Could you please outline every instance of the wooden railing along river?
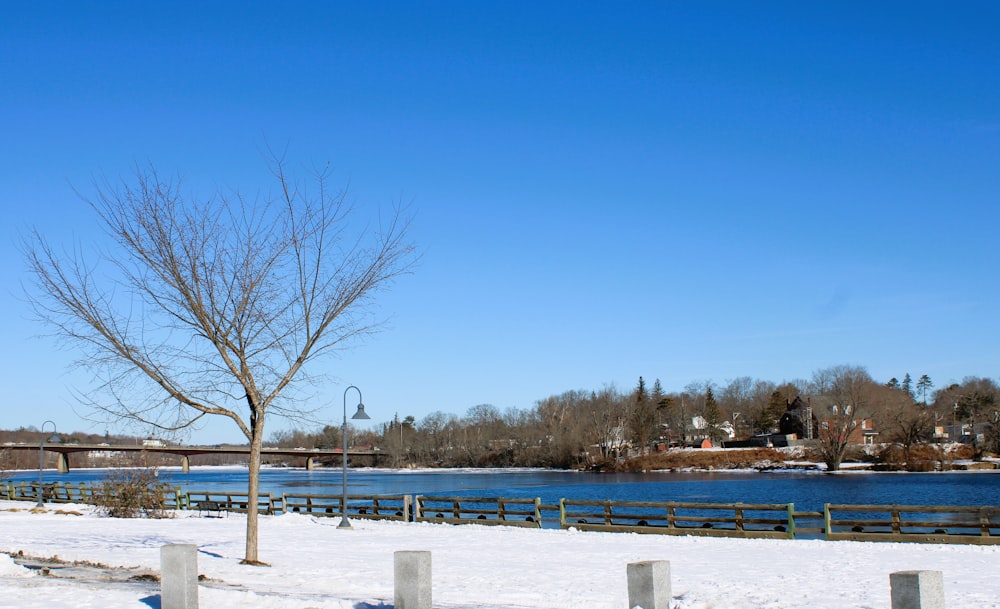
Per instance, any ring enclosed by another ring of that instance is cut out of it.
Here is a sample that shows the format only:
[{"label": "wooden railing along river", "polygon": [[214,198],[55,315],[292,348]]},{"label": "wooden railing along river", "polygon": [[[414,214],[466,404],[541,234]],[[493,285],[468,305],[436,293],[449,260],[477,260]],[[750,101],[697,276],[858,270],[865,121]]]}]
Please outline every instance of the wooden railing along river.
[{"label": "wooden railing along river", "polygon": [[[338,516],[345,511],[351,518],[460,524],[500,525],[541,528],[544,524],[587,531],[723,537],[785,539],[818,538],[836,540],[942,543],[1000,545],[1000,506],[924,506],[825,504],[822,512],[795,511],[794,504],[770,504],[559,500],[558,504],[543,504],[539,498],[499,498],[408,495],[348,495],[345,507],[342,495],[261,493],[258,499],[258,510],[263,514],[298,513],[319,516]],[[196,510],[214,515],[248,510],[248,493],[188,490],[163,486],[155,491],[162,494],[167,509]],[[102,487],[55,483],[39,486],[36,481],[0,484],[0,499],[37,502],[40,493],[44,502],[96,504]]]}]

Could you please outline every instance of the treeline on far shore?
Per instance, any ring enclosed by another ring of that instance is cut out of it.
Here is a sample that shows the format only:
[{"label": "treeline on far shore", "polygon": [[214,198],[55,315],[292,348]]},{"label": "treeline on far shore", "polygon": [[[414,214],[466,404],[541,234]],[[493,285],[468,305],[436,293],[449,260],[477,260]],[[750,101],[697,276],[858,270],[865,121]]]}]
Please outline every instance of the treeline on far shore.
[{"label": "treeline on far shore", "polygon": [[[815,469],[823,459],[816,447],[803,445],[793,450],[781,450],[767,447],[707,450],[652,450],[642,454],[620,459],[588,462],[574,467],[594,471],[634,472],[664,470],[742,470]],[[974,457],[973,447],[966,444],[941,444],[915,447],[906,456],[897,445],[858,446],[847,454],[846,462],[864,463],[867,468],[882,471],[950,471],[960,469],[982,469],[969,463]],[[130,452],[113,455],[98,453],[74,453],[73,467],[113,468],[120,467],[156,468],[179,465],[178,456],[153,452]],[[392,452],[379,453],[379,459],[361,456],[352,458],[352,466],[411,467],[470,467],[443,462],[418,463],[405,456],[401,464]],[[38,466],[37,453],[33,451],[12,451],[0,445],[0,473],[21,470],[35,470]],[[191,464],[197,466],[245,465],[246,455],[212,455],[191,456]],[[276,466],[305,467],[305,457],[270,457],[267,464]],[[15,442],[4,438],[38,436],[39,432],[26,429],[13,431],[0,430],[0,442]],[[511,467],[513,462],[504,465],[494,458],[471,467]],[[338,456],[327,462],[318,462],[319,466],[340,467]],[[544,466],[525,461],[522,466],[561,468],[557,466]],[[54,467],[54,455],[48,455],[46,467]],[[16,443],[36,446],[29,439],[23,439]],[[287,434],[301,440],[306,439],[300,434]],[[979,464],[996,467],[999,462]],[[78,443],[92,444],[91,438]],[[136,445],[133,439],[123,445]]]},{"label": "treeline on far shore", "polygon": [[[936,390],[928,375],[876,380],[861,366],[841,365],[817,370],[810,379],[779,383],[747,377],[737,378],[722,386],[711,382],[690,383],[683,391],[667,393],[657,379],[649,386],[641,376],[633,389],[621,391],[611,385],[593,391],[569,391],[540,400],[531,409],[502,409],[485,403],[473,407],[463,416],[441,412],[431,413],[418,421],[412,416],[396,419],[375,430],[349,430],[349,446],[380,448],[385,464],[398,467],[538,467],[609,470],[654,467],[649,461],[700,460],[690,455],[665,456],[675,447],[722,446],[727,442],[764,443],[769,433],[794,439],[806,451],[804,460],[822,463],[834,471],[845,461],[873,462],[878,468],[923,471],[946,468],[955,459],[983,460],[1000,451],[1000,386],[990,378],[969,377]],[[341,446],[341,427],[329,425],[318,432],[282,431],[271,436],[274,445],[331,448]]]},{"label": "treeline on far shore", "polygon": [[[348,448],[377,452],[377,458],[354,456],[354,464],[393,467],[534,467],[595,470],[656,469],[691,466],[728,467],[745,457],[693,456],[697,451],[674,451],[678,447],[722,446],[731,442],[768,445],[767,435],[794,439],[804,452],[799,460],[823,463],[833,471],[846,461],[866,461],[881,469],[944,470],[954,460],[988,461],[1000,451],[1000,385],[988,378],[972,377],[938,388],[926,374],[914,379],[907,373],[899,379],[876,380],[861,366],[841,365],[817,370],[810,379],[778,383],[742,376],[721,386],[709,381],[688,384],[682,391],[664,392],[658,379],[649,385],[641,376],[633,388],[623,391],[609,385],[597,390],[573,390],[541,399],[532,408],[503,410],[487,403],[474,406],[463,415],[435,411],[419,420],[412,416],[398,417],[371,430],[347,425]],[[339,449],[344,432],[338,424],[316,430],[281,430],[272,434],[265,447]],[[95,452],[73,466],[177,465],[177,457],[148,451],[120,454]],[[73,433],[61,434],[63,442],[117,445],[142,445],[150,438]],[[37,466],[37,455],[29,451],[3,450],[0,444],[0,469],[29,469]],[[0,443],[38,443],[42,435],[35,427],[0,432]],[[244,455],[203,455],[191,457],[191,465],[245,464]],[[266,464],[302,466],[305,458],[265,456]],[[779,453],[763,462],[784,460]],[[337,457],[322,465],[339,465]]]}]

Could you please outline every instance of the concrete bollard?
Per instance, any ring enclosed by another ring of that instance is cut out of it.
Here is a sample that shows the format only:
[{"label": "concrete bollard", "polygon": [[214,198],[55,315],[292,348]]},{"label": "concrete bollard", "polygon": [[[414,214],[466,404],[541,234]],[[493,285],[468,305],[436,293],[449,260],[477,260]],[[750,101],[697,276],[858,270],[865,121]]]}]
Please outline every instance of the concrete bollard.
[{"label": "concrete bollard", "polygon": [[431,551],[395,551],[394,556],[394,609],[431,609],[432,601],[431,560]]},{"label": "concrete bollard", "polygon": [[169,544],[161,547],[161,609],[198,609],[197,545],[191,544]]},{"label": "concrete bollard", "polygon": [[670,561],[643,561],[627,564],[627,576],[629,609],[640,607],[644,609],[669,609],[672,596],[670,576]]},{"label": "concrete bollard", "polygon": [[943,576],[942,571],[924,570],[906,571],[890,573],[891,598],[891,609],[944,609]]}]

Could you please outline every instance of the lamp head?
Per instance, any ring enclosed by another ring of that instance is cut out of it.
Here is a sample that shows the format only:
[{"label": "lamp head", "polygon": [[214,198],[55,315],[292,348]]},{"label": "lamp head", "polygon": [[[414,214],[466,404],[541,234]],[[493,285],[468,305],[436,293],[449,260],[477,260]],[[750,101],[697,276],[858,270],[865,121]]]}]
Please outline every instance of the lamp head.
[{"label": "lamp head", "polygon": [[371,418],[365,412],[363,403],[359,403],[357,407],[357,411],[351,418],[355,420],[366,420]]}]

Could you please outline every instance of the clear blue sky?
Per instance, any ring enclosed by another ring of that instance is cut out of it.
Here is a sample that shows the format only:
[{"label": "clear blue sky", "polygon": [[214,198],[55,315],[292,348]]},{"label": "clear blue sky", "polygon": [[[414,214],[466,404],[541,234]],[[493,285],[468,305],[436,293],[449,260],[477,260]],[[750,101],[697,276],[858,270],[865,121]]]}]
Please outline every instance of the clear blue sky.
[{"label": "clear blue sky", "polygon": [[[74,354],[41,337],[20,294],[25,273],[17,242],[33,226],[60,243],[101,239],[94,219],[73,188],[88,194],[94,176],[126,176],[137,161],[183,175],[190,190],[207,194],[218,185],[253,192],[268,186],[261,150],[269,143],[300,168],[330,161],[359,206],[385,207],[402,200],[416,213],[412,236],[424,254],[417,269],[378,302],[391,323],[384,332],[316,369],[333,377],[315,396],[330,423],[339,425],[345,386],[360,386],[373,423],[440,410],[461,415],[476,404],[528,408],[547,395],[613,384],[628,391],[641,375],[671,391],[704,379],[721,384],[744,374],[781,383],[839,363],[865,365],[877,380],[928,373],[938,388],[968,375],[998,377],[1000,128],[1000,6],[996,2],[431,2],[115,3],[8,3],[0,24],[0,201],[2,205],[2,428],[37,425],[50,418],[63,430],[105,431],[78,418],[72,389],[86,390],[88,377],[66,369]],[[239,441],[235,426],[223,420],[196,431],[191,441]]]}]

